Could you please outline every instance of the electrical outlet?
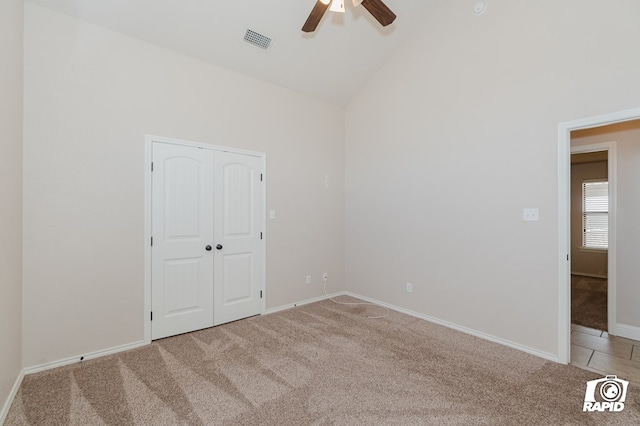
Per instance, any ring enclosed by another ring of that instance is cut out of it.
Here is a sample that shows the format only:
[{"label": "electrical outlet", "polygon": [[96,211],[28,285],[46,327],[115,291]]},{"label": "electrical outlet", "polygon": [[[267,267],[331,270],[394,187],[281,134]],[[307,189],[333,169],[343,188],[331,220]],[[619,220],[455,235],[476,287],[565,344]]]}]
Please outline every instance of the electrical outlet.
[{"label": "electrical outlet", "polygon": [[406,292],[408,293],[412,293],[413,291],[413,286],[411,282],[407,282],[406,285]]},{"label": "electrical outlet", "polygon": [[325,283],[328,279],[328,274],[326,271],[324,274],[323,272],[322,278]]},{"label": "electrical outlet", "polygon": [[311,275],[307,275],[306,278],[306,284],[308,285],[312,283],[312,277]]}]

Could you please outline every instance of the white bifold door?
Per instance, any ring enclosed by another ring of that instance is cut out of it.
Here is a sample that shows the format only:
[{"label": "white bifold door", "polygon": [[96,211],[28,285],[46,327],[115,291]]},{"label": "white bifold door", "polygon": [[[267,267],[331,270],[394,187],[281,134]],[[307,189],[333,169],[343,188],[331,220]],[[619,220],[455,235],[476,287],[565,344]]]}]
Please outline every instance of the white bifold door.
[{"label": "white bifold door", "polygon": [[152,142],[152,183],[151,220],[152,237],[151,258],[152,340],[213,326],[261,313],[263,251],[260,214],[261,196],[261,158],[257,156],[161,142]]}]

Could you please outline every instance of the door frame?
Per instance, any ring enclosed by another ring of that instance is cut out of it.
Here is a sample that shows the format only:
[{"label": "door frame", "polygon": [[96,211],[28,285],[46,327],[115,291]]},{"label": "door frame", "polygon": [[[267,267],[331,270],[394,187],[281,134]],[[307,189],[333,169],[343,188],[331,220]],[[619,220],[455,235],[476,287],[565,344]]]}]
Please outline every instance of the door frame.
[{"label": "door frame", "polygon": [[146,134],[145,140],[144,185],[144,298],[143,311],[144,341],[147,345],[153,340],[151,331],[152,323],[151,319],[152,265],[151,239],[152,235],[152,173],[151,168],[153,143],[158,142],[218,151],[222,151],[259,157],[261,161],[261,167],[263,178],[260,183],[261,196],[259,209],[261,230],[263,234],[261,245],[262,254],[261,258],[262,264],[260,282],[260,288],[263,293],[261,310],[261,314],[266,313],[266,242],[267,238],[266,225],[266,192],[267,184],[266,161],[266,153],[210,144],[177,139]]},{"label": "door frame", "polygon": [[[640,119],[640,108],[625,110],[566,122],[558,124],[558,266],[558,362],[568,365],[570,361],[571,337],[571,312],[570,259],[570,194],[571,148],[570,144],[572,131],[604,126],[629,121]],[[612,267],[611,258],[615,259],[615,246],[614,253],[609,252],[608,274],[615,274],[615,262]],[[608,314],[609,330],[614,331],[617,324],[617,320],[611,321],[611,313]],[[610,231],[610,244],[612,234]]]}]

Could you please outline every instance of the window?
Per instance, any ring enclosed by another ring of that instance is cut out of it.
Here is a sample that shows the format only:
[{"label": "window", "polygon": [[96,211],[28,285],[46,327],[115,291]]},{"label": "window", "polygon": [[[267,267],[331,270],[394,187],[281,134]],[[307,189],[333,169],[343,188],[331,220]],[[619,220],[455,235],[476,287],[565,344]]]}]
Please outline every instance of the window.
[{"label": "window", "polygon": [[609,200],[608,181],[604,180],[589,180],[582,183],[583,227],[583,248],[604,250],[608,249],[608,214]]}]

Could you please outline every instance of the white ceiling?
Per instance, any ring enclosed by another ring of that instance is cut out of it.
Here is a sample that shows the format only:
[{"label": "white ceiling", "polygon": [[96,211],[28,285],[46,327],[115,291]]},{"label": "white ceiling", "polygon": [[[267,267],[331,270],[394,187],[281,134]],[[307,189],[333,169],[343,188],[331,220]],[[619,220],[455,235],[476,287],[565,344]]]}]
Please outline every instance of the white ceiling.
[{"label": "white ceiling", "polygon": [[[362,6],[354,8],[350,0],[346,0],[346,14],[327,12],[314,34],[305,34],[300,30],[317,0],[25,0],[28,2],[49,8],[235,71],[334,103],[344,105],[369,81],[377,70],[412,31],[421,24],[441,0],[384,0],[386,5],[394,11],[398,17],[394,23],[384,29]],[[273,39],[270,49],[266,52],[242,41],[247,29],[251,29]]]}]

